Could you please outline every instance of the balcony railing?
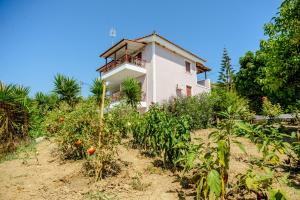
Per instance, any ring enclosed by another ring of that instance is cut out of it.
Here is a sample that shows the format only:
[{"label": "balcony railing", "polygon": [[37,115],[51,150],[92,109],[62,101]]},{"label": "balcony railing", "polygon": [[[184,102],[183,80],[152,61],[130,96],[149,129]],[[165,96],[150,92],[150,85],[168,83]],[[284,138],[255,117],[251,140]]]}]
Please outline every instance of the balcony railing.
[{"label": "balcony railing", "polygon": [[124,63],[130,63],[140,67],[144,67],[145,65],[145,61],[137,57],[133,57],[129,55],[125,54],[125,55],[121,57],[116,60],[113,60],[106,64],[100,68],[103,73],[104,71],[104,73],[109,71]]}]

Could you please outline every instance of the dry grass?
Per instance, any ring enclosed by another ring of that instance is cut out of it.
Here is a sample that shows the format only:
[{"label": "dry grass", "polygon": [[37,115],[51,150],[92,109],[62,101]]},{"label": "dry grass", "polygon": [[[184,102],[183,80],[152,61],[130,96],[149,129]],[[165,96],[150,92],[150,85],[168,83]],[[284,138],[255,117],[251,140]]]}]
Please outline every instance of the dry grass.
[{"label": "dry grass", "polygon": [[[33,153],[26,159],[27,165],[22,164],[23,160],[22,158],[17,159],[0,163],[0,199],[22,199],[26,200],[45,199],[102,199],[125,199],[135,200],[142,199],[153,200],[194,199],[195,195],[195,191],[191,184],[189,184],[188,179],[180,179],[178,175],[155,165],[157,157],[149,158],[144,155],[137,149],[128,148],[127,142],[118,146],[118,154],[117,159],[121,166],[121,170],[117,175],[108,177],[95,183],[94,178],[90,178],[81,174],[83,161],[66,161],[62,162],[57,154],[51,153],[56,151],[56,142],[44,141],[36,145],[38,153],[38,164]],[[245,154],[235,145],[231,148],[232,154],[230,164],[230,183],[236,182],[235,175],[244,172],[248,169],[249,159],[262,157],[255,145],[245,138],[238,139],[246,146],[247,154]],[[299,191],[296,187],[300,185],[300,177],[299,173],[294,173],[289,180],[294,182],[294,187],[290,187],[284,184],[278,182],[275,186],[280,187],[286,191],[291,200],[300,199],[298,195]],[[208,143],[208,136],[212,129],[206,129],[193,133],[193,141],[196,138],[202,138],[204,142]],[[283,176],[289,174],[279,167],[274,169]]]}]

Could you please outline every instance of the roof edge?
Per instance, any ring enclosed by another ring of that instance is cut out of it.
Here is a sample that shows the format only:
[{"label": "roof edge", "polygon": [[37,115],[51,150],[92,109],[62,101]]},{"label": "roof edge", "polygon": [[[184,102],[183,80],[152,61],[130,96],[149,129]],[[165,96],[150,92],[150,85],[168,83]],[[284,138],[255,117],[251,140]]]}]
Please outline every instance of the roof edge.
[{"label": "roof edge", "polygon": [[155,32],[154,32],[150,34],[139,38],[134,39],[134,41],[140,40],[148,37],[155,36],[153,35],[157,36],[162,39],[171,44],[184,51],[204,62],[208,61],[204,59],[185,49],[182,47],[172,42],[164,37],[160,35]]}]

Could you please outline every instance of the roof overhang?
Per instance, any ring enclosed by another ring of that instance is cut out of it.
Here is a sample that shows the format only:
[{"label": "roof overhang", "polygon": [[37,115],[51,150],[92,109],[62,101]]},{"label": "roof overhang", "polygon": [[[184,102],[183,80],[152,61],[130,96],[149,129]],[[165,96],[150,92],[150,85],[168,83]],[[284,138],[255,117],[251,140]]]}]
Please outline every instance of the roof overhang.
[{"label": "roof overhang", "polygon": [[135,39],[135,41],[144,42],[155,42],[166,48],[183,56],[191,60],[191,61],[198,62],[203,64],[206,60],[198,56],[183,48],[176,44],[161,36],[156,33],[152,33],[152,34],[139,38]]},{"label": "roof overhang", "polygon": [[100,57],[105,58],[114,58],[115,54],[119,54],[115,56],[119,57],[118,55],[120,55],[120,56],[125,54],[126,48],[127,46],[127,53],[130,54],[131,54],[139,50],[145,46],[146,44],[143,42],[134,41],[125,39],[123,39],[121,40],[110,48],[100,55]]},{"label": "roof overhang", "polygon": [[203,64],[198,62],[196,62],[196,64],[197,74],[209,71],[210,71],[212,70]]}]

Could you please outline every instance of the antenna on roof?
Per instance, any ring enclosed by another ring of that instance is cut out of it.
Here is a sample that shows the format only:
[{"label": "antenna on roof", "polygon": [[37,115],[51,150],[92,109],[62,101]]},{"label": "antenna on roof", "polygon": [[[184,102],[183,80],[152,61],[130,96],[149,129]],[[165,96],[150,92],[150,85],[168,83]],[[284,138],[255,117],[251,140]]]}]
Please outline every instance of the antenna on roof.
[{"label": "antenna on roof", "polygon": [[117,32],[116,34],[116,30],[113,26],[110,30],[109,35],[112,39],[112,46],[114,42],[114,37],[115,39]]}]

